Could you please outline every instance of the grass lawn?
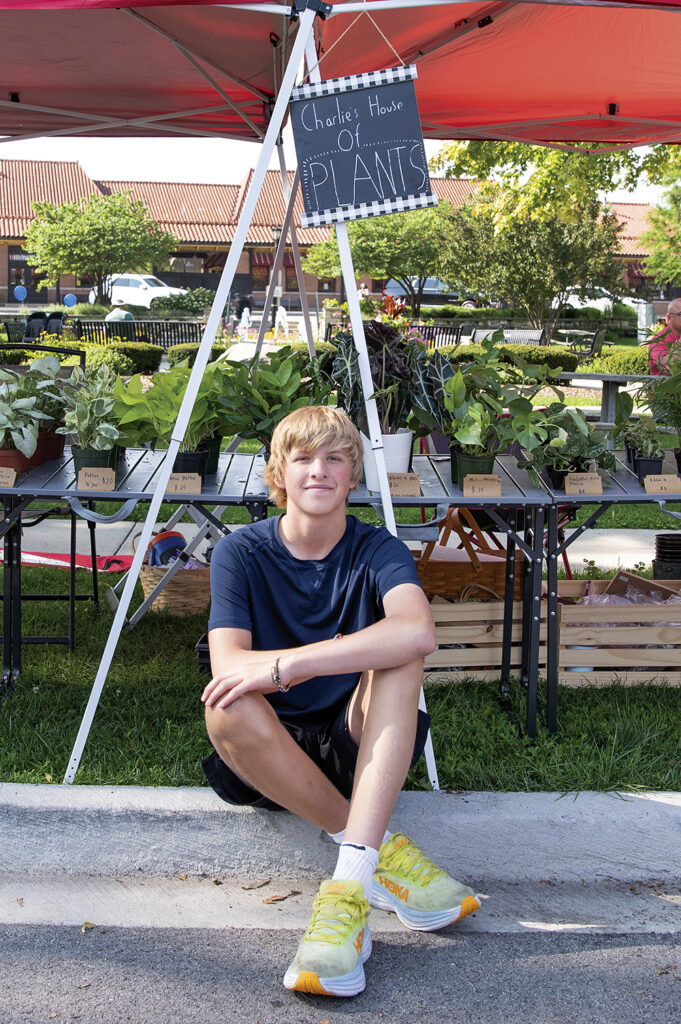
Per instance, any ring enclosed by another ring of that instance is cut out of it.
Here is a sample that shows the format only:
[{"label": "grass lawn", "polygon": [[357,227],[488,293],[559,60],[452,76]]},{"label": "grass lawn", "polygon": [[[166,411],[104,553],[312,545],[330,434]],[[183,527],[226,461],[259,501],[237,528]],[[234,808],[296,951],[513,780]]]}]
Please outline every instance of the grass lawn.
[{"label": "grass lawn", "polygon": [[[548,790],[643,788],[681,789],[681,689],[653,687],[560,690],[558,711],[559,733],[553,740],[541,733],[534,743],[523,737],[524,691],[515,683],[511,689],[511,715],[504,709],[495,684],[469,683],[427,689],[427,700],[433,719],[433,738],[443,789]],[[205,615],[184,619],[149,613],[131,633],[124,633],[96,715],[77,778],[77,783],[111,785],[204,785],[200,761],[208,751],[199,696],[206,679],[195,661],[194,644],[205,628]],[[104,601],[99,609],[84,601],[77,607],[77,644],[73,655],[64,646],[24,646],[24,668],[15,691],[0,707],[0,782],[61,783],[111,622],[111,613]],[[26,603],[24,625],[26,635],[66,630],[66,604]],[[64,592],[66,577],[60,569],[24,569],[25,591]],[[409,775],[408,788],[428,788],[423,762]],[[88,591],[90,574],[78,572],[78,591]]]}]

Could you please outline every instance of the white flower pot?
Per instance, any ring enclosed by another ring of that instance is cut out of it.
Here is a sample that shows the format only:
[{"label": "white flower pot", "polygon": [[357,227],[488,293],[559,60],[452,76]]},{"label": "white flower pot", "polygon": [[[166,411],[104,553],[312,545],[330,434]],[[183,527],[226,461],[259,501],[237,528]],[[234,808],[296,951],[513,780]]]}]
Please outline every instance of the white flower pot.
[{"label": "white flower pot", "polygon": [[[413,431],[402,428],[395,434],[382,435],[382,440],[387,473],[403,473],[408,472],[413,444]],[[364,452],[364,472],[367,488],[371,491],[379,491],[380,487],[375,457],[368,437],[361,433]]]}]

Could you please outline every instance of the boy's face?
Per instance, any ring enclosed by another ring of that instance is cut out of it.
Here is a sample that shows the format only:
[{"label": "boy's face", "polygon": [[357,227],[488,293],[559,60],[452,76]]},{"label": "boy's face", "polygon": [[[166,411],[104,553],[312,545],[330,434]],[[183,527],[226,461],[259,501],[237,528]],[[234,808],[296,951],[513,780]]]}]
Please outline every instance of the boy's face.
[{"label": "boy's face", "polygon": [[293,448],[286,459],[282,478],[276,484],[285,488],[287,496],[287,512],[297,509],[310,515],[327,515],[337,511],[339,507],[345,508],[349,491],[356,485],[349,453],[332,445],[325,445],[313,452],[297,447]]}]

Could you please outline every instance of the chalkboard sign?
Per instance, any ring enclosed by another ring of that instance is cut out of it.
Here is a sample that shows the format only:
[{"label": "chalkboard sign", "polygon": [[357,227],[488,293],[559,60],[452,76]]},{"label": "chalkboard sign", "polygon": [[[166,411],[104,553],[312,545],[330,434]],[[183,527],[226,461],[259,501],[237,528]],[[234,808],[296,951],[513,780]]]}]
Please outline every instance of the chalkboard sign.
[{"label": "chalkboard sign", "polygon": [[290,108],[291,121],[298,160],[305,212],[300,221],[304,228],[437,205],[437,198],[431,191],[413,80],[418,76],[415,66],[406,66],[303,85],[293,90]]}]

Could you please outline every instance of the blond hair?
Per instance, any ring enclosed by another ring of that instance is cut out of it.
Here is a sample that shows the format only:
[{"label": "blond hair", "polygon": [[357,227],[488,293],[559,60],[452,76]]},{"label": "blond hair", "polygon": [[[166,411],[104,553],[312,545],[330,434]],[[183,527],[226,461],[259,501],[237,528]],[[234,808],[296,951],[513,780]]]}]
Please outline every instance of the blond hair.
[{"label": "blond hair", "polygon": [[353,487],[358,483],[362,473],[363,450],[359,432],[345,412],[335,407],[321,406],[305,406],[291,413],[278,423],[273,433],[270,456],[264,471],[264,479],[269,491],[270,499],[279,507],[286,507],[286,490],[275,481],[283,478],[286,459],[295,447],[313,455],[320,447],[327,445],[347,452],[351,460]]}]

